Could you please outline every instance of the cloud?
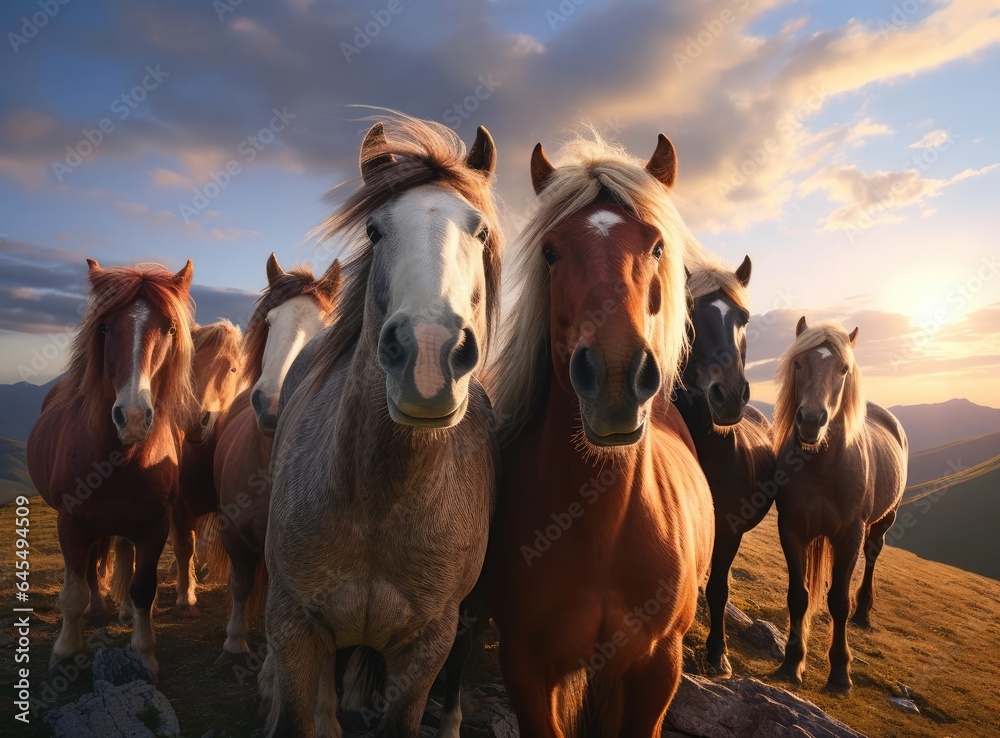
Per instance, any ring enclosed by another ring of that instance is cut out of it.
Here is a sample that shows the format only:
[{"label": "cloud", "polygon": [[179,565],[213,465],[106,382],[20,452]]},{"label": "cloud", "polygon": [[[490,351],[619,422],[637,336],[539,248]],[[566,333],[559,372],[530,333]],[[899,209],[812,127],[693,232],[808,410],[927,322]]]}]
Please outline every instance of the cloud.
[{"label": "cloud", "polygon": [[162,168],[157,168],[152,173],[153,182],[158,186],[171,187],[189,187],[193,185],[192,180],[186,176],[168,169]]},{"label": "cloud", "polygon": [[947,144],[950,140],[950,136],[948,131],[944,129],[937,129],[926,134],[919,140],[909,145],[908,148],[940,148]]},{"label": "cloud", "polygon": [[241,228],[229,227],[231,228],[215,228],[210,231],[211,237],[217,240],[237,240],[249,238],[261,235],[259,231],[239,229]]}]

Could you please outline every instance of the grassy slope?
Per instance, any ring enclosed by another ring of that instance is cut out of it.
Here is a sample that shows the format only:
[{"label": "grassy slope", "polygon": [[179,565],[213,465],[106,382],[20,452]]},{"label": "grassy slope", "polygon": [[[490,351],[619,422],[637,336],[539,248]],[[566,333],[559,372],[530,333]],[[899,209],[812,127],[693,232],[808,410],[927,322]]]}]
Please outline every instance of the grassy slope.
[{"label": "grassy slope", "polygon": [[959,470],[979,464],[1000,454],[1000,431],[961,440],[909,455],[907,485],[914,486],[952,474]]},{"label": "grassy slope", "polygon": [[[995,730],[1000,684],[1000,664],[995,656],[1000,637],[1000,583],[919,558],[908,552],[888,547],[880,564],[874,629],[866,634],[851,626],[849,637],[856,659],[854,667],[855,693],[849,698],[829,696],[819,691],[826,678],[825,644],[828,630],[825,616],[816,618],[805,685],[797,693],[870,736],[987,736]],[[223,585],[213,585],[201,597],[202,619],[182,620],[166,609],[173,602],[174,586],[169,548],[161,563],[160,609],[157,614],[162,691],[170,698],[186,735],[199,736],[212,727],[226,727],[235,735],[247,735],[257,723],[253,679],[229,666],[213,665],[224,637],[227,602]],[[784,607],[786,580],[773,514],[744,539],[744,546],[734,566],[732,601],[753,617],[768,619],[783,628],[788,624]],[[55,535],[55,514],[36,498],[32,506],[32,603],[35,608],[32,660],[37,676],[42,676],[59,623],[57,600],[62,566]],[[778,666],[731,637],[731,655],[737,673],[763,677]],[[915,691],[924,714],[910,717],[895,710],[884,699],[900,681]],[[3,547],[0,602],[12,602],[11,548]],[[13,664],[6,646],[0,653],[0,684],[10,684]],[[703,615],[694,627],[688,641],[700,652],[706,631]],[[105,631],[116,646],[127,643],[128,630],[114,624]],[[495,669],[495,647],[477,658],[477,671]],[[0,509],[0,531],[11,531],[13,510],[9,505]],[[0,721],[8,725],[10,701],[0,701]],[[71,696],[90,690],[89,677],[75,684]],[[39,722],[28,735],[48,735]],[[2,616],[5,630],[10,621],[6,611]],[[262,644],[258,635],[252,645]]]},{"label": "grassy slope", "polygon": [[28,472],[25,456],[25,443],[0,437],[0,504],[5,504],[19,494],[35,494]]}]

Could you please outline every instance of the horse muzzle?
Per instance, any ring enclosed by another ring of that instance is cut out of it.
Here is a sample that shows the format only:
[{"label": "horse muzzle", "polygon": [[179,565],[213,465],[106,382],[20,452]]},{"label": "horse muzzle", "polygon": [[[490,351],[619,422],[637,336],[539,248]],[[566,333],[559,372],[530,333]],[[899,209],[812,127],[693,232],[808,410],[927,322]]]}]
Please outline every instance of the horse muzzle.
[{"label": "horse muzzle", "polygon": [[153,409],[149,392],[145,390],[131,403],[116,402],[112,410],[112,419],[117,431],[119,439],[123,444],[133,444],[145,440],[153,423],[155,414]]},{"label": "horse muzzle", "polygon": [[823,440],[826,433],[829,418],[826,410],[814,411],[800,406],[795,415],[795,425],[797,438],[802,445],[811,447],[819,445]]},{"label": "horse muzzle", "polygon": [[711,383],[706,392],[706,396],[713,423],[723,427],[735,425],[742,420],[744,410],[750,399],[750,389],[748,381],[742,380],[735,388],[726,388],[722,383],[716,382]]}]

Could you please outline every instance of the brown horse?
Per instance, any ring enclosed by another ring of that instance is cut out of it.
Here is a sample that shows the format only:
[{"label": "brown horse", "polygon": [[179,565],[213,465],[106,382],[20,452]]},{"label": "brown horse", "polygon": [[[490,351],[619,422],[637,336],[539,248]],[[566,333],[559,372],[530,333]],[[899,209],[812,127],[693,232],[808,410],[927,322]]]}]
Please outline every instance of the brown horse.
[{"label": "brown horse", "polygon": [[790,627],[784,662],[774,676],[802,683],[811,609],[820,597],[825,578],[831,578],[827,602],[833,625],[827,691],[851,691],[850,655],[846,635],[846,624],[851,604],[850,581],[863,545],[866,563],[863,581],[857,595],[854,622],[868,628],[873,601],[873,570],[887,531],[893,524],[906,482],[908,443],[902,427],[890,412],[863,399],[860,371],[853,350],[859,329],[848,333],[836,323],[822,322],[809,328],[804,317],[798,323],[795,341],[780,359],[777,375],[779,393],[774,412],[773,442],[783,483],[777,495],[778,527],[789,575],[788,600]]},{"label": "brown horse", "polygon": [[268,286],[257,302],[244,335],[242,379],[246,389],[236,398],[227,416],[220,421],[214,463],[214,481],[219,495],[220,515],[214,519],[215,532],[205,537],[219,536],[231,562],[230,583],[232,606],[222,658],[241,658],[249,649],[246,639],[246,620],[262,611],[266,590],[263,551],[270,493],[269,463],[281,387],[289,368],[299,352],[315,335],[333,321],[341,285],[340,264],[336,260],[318,280],[307,267],[284,271],[272,252],[266,266]]},{"label": "brown horse", "polygon": [[719,265],[702,263],[693,267],[687,282],[691,297],[692,348],[683,373],[683,387],[678,389],[674,401],[690,431],[711,490],[715,511],[715,541],[712,554],[711,573],[706,589],[711,625],[706,645],[708,666],[716,675],[729,676],[732,671],[726,652],[724,615],[729,593],[729,572],[744,534],[755,527],[770,510],[777,488],[774,478],[775,462],[771,446],[769,421],[749,404],[749,385],[745,377],[746,329],[750,316],[748,286],[752,267],[748,256],[735,273]]},{"label": "brown horse", "polygon": [[[383,712],[377,734],[391,738],[417,738],[430,687],[456,639],[460,603],[479,578],[487,544],[499,461],[489,400],[475,372],[487,350],[499,311],[501,239],[492,188],[496,154],[491,136],[481,127],[469,152],[454,132],[438,124],[394,115],[386,125],[376,123],[363,141],[360,159],[363,184],[323,226],[328,236],[346,237],[352,249],[338,324],[312,342],[308,371],[287,387],[272,458],[273,487],[266,545],[269,585],[267,608],[268,657],[261,675],[261,690],[271,701],[267,734],[300,737],[341,735],[334,678],[346,648],[361,647],[381,654],[388,687],[374,711]],[[439,735],[459,738],[460,711],[444,714]]]},{"label": "brown horse", "polygon": [[126,595],[135,611],[132,646],[154,677],[158,670],[151,616],[157,585],[157,565],[168,534],[171,501],[177,496],[181,447],[185,430],[191,426],[197,405],[192,386],[192,308],[189,292],[193,271],[190,261],[175,275],[156,263],[102,269],[95,260],[88,260],[91,289],[88,306],[74,343],[67,375],[51,390],[28,440],[27,459],[32,481],[45,501],[58,511],[58,533],[65,564],[65,577],[59,600],[63,617],[62,630],[54,645],[50,665],[75,656],[83,647],[83,616],[89,605],[94,615],[103,610],[97,574],[112,536],[125,538],[135,546],[136,558],[116,561],[116,579],[129,578]]},{"label": "brown horse", "polygon": [[658,737],[664,715],[681,677],[683,635],[694,620],[699,586],[707,572],[712,544],[712,503],[709,489],[682,418],[670,402],[686,347],[687,304],[683,258],[692,238],[673,204],[670,191],[677,167],[673,145],[662,134],[651,160],[644,165],[604,142],[578,140],[569,145],[563,166],[553,167],[538,144],[530,162],[538,206],[522,237],[519,254],[523,284],[504,347],[491,373],[504,447],[496,537],[491,543],[490,610],[501,632],[500,665],[522,737],[592,736]]},{"label": "brown horse", "polygon": [[[183,616],[198,617],[194,552],[196,543],[195,528],[199,518],[218,511],[219,499],[214,483],[213,466],[217,436],[213,432],[218,419],[228,411],[239,391],[242,362],[241,331],[226,319],[206,326],[195,326],[192,331],[194,348],[193,371],[200,411],[197,426],[187,433],[182,453],[179,495],[172,507],[171,536],[178,572],[176,608]],[[206,558],[204,563],[211,569],[224,568],[225,554],[220,545],[204,548],[198,554]]]}]

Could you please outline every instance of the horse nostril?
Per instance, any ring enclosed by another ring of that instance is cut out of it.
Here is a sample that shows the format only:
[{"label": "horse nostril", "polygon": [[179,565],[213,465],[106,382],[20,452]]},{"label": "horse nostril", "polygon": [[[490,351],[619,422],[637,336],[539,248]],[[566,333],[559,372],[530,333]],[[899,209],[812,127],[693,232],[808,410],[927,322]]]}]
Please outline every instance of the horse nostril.
[{"label": "horse nostril", "polygon": [[202,427],[207,427],[210,421],[211,417],[211,412],[205,412],[202,418],[201,423]]},{"label": "horse nostril", "polygon": [[659,368],[655,358],[650,351],[643,349],[638,353],[632,385],[635,397],[639,403],[644,403],[656,394],[660,388],[661,376]]},{"label": "horse nostril", "polygon": [[479,360],[478,344],[474,332],[467,328],[460,332],[458,339],[449,357],[453,378],[456,380],[473,371],[477,365]]},{"label": "horse nostril", "polygon": [[820,415],[818,421],[818,425],[821,427],[826,425],[828,418],[828,413],[824,410]]},{"label": "horse nostril", "polygon": [[145,423],[147,430],[151,426],[153,422],[154,412],[152,408],[148,408],[145,413]]},{"label": "horse nostril", "polygon": [[725,393],[720,384],[714,383],[709,387],[708,394],[708,398],[711,404],[716,407],[720,407],[725,404],[726,399],[725,397]]},{"label": "horse nostril", "polygon": [[251,403],[253,408],[258,415],[266,411],[264,393],[259,389],[252,392]]},{"label": "horse nostril", "polygon": [[751,395],[750,392],[750,386],[748,382],[745,382],[742,394],[742,400],[743,404],[749,403]]},{"label": "horse nostril", "polygon": [[397,377],[401,376],[406,367],[407,359],[406,347],[399,329],[400,325],[386,324],[380,334],[378,346],[378,360],[383,369],[392,376]]},{"label": "horse nostril", "polygon": [[597,396],[600,386],[600,376],[598,360],[593,351],[586,347],[580,347],[573,354],[570,364],[570,381],[577,394],[587,399],[592,399]]},{"label": "horse nostril", "polygon": [[126,419],[124,411],[120,405],[114,405],[112,413],[113,421],[117,428],[120,429],[124,428],[126,424]]},{"label": "horse nostril", "polygon": [[804,411],[801,405],[797,410],[795,414],[795,420],[796,424],[802,424],[805,420]]}]

